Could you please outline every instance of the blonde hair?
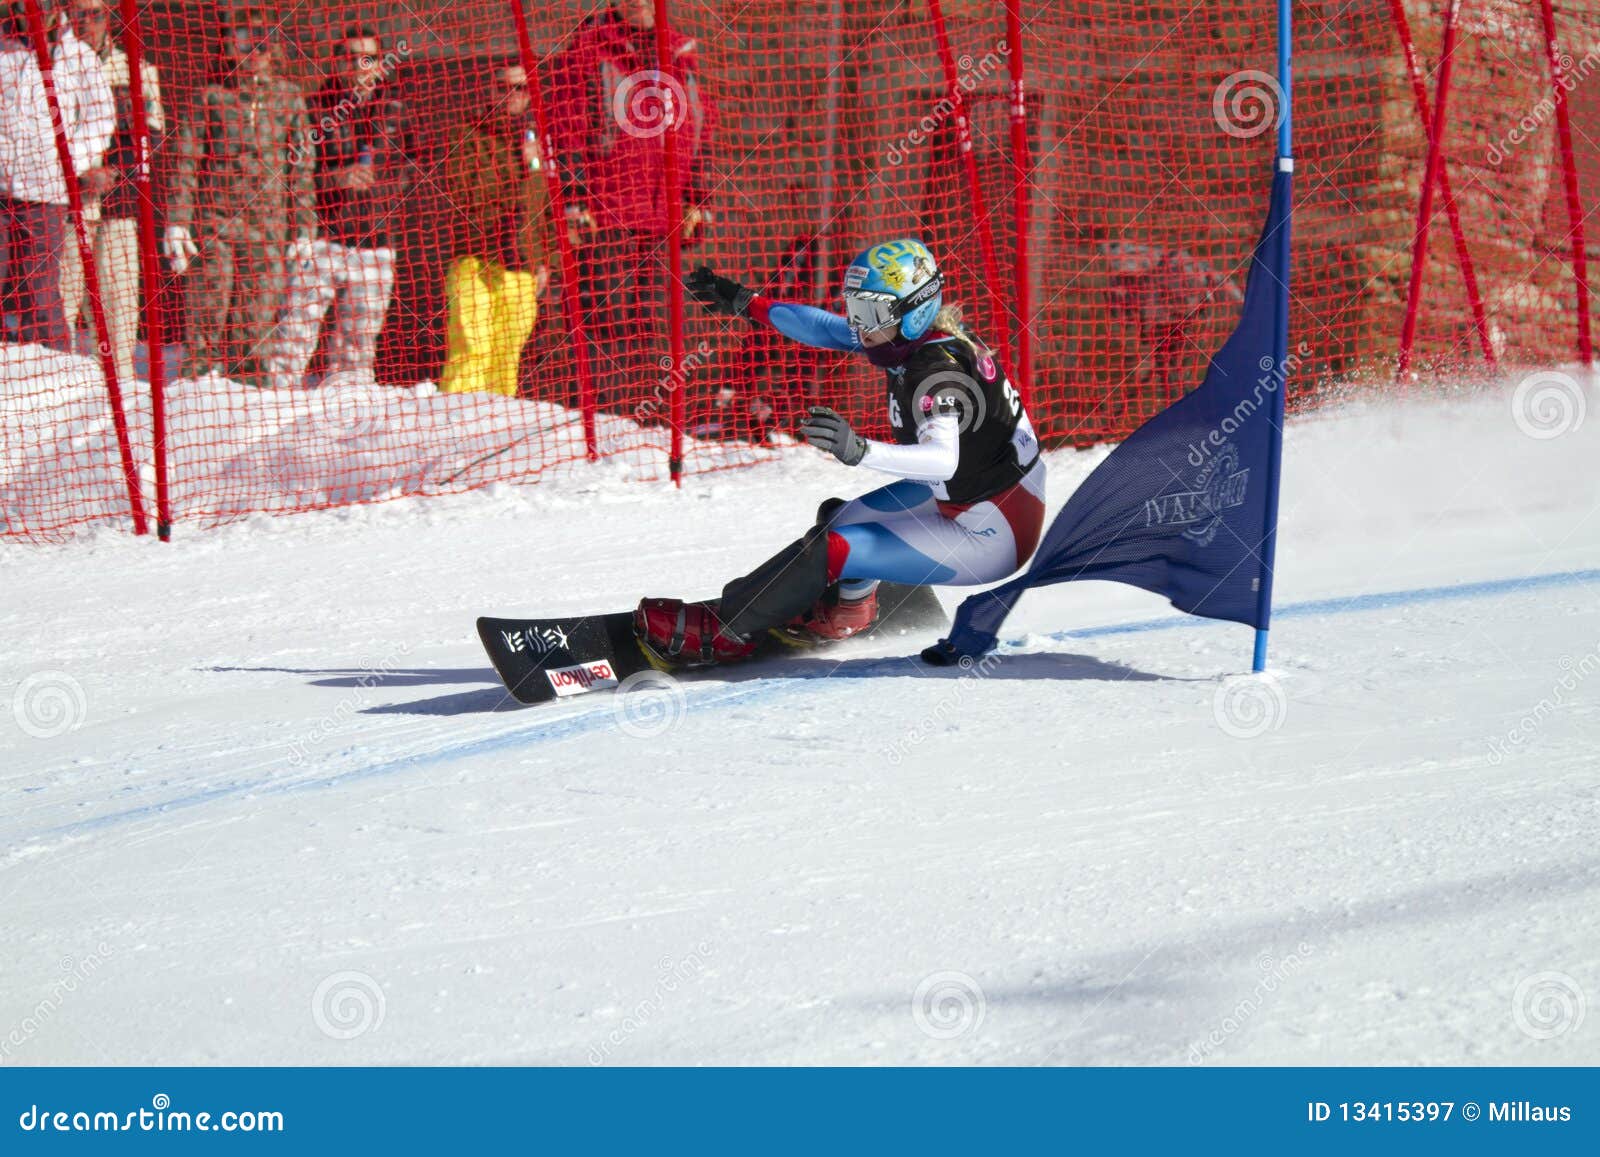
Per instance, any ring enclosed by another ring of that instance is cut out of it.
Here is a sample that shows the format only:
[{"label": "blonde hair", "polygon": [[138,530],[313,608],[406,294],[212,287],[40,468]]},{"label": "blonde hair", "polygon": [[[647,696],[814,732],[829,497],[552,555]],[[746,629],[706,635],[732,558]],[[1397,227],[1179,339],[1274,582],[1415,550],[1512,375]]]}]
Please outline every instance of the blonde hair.
[{"label": "blonde hair", "polygon": [[985,348],[965,327],[964,312],[961,305],[952,302],[942,304],[930,328],[942,331],[966,344],[975,353],[986,352]]}]

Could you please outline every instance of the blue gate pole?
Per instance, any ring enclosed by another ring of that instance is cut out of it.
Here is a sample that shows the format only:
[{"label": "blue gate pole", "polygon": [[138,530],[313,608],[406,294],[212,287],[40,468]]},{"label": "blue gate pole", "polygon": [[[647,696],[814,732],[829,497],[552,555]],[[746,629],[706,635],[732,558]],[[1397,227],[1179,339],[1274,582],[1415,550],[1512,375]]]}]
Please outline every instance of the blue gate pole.
[{"label": "blue gate pole", "polygon": [[1276,433],[1269,443],[1266,532],[1261,549],[1261,571],[1258,594],[1258,613],[1252,671],[1262,672],[1266,665],[1278,516],[1282,442],[1288,371],[1291,239],[1293,215],[1292,85],[1292,0],[1278,0],[1278,81],[1281,88],[1281,116],[1278,128],[1277,171],[1283,173],[1287,202],[1276,243],[1279,247],[1279,264],[1283,279],[1279,287],[1274,332],[1274,354],[1278,385],[1271,404],[1271,419]]}]

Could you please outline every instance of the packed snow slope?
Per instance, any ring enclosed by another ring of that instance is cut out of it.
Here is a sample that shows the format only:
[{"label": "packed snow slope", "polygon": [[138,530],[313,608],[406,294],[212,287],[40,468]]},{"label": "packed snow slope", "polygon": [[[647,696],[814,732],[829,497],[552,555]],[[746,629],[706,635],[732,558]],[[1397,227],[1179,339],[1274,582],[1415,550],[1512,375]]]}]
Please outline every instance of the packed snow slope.
[{"label": "packed snow slope", "polygon": [[[1073,584],[1026,596],[995,659],[971,670],[928,670],[911,658],[931,638],[907,635],[636,692],[518,709],[497,686],[472,634],[476,615],[623,609],[643,593],[703,596],[795,535],[824,496],[864,491],[873,480],[802,448],[765,467],[694,480],[681,491],[616,479],[604,465],[548,484],[236,524],[159,544],[106,530],[64,546],[0,548],[0,1063],[1599,1063],[1600,1056],[1600,798],[1600,421],[1535,438],[1512,415],[1510,385],[1476,395],[1326,411],[1291,424],[1270,676],[1247,679],[1251,631],[1176,615],[1157,598],[1107,583]],[[1051,456],[1052,506],[1105,455],[1100,450]]]}]

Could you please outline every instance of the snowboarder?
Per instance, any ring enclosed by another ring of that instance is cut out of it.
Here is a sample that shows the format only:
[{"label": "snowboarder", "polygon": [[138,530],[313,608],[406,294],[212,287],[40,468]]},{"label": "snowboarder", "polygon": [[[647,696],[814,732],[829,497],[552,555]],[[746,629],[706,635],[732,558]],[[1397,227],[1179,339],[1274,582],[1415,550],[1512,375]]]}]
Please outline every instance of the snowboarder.
[{"label": "snowboarder", "polygon": [[878,580],[914,585],[983,585],[1005,578],[1030,559],[1042,533],[1045,470],[1035,433],[1018,395],[992,354],[963,327],[959,307],[944,305],[942,275],[928,249],[917,240],[901,239],[870,246],[850,263],[843,284],[845,317],[807,305],[774,301],[703,266],[690,275],[686,287],[709,310],[771,327],[788,338],[818,348],[863,354],[886,373],[888,417],[894,443],[864,439],[831,407],[812,406],[801,430],[805,440],[849,466],[865,466],[899,479],[849,501],[832,497],[821,505],[814,527],[752,572],[725,585],[719,600],[689,603],[675,599],[645,598],[634,613],[635,633],[651,661],[666,668],[743,659],[755,652],[766,633],[801,644],[847,638],[876,621]]}]

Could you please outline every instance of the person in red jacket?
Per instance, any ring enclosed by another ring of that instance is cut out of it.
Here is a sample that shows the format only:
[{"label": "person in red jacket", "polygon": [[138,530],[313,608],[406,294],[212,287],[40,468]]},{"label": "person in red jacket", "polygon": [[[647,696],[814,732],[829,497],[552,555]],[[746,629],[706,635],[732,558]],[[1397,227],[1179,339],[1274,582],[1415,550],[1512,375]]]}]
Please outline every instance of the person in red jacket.
[{"label": "person in red jacket", "polygon": [[[666,66],[658,59],[653,0],[617,0],[614,6],[587,19],[552,65],[549,115],[553,150],[563,166],[568,239],[578,251],[580,301],[600,406],[624,407],[629,389],[637,391],[660,378],[659,357],[665,354],[668,236],[677,228],[684,244],[698,243],[710,219],[704,166],[714,126],[714,110],[700,87],[695,40],[673,31]],[[663,153],[669,132],[675,147],[682,211],[675,221],[669,205]]]}]

